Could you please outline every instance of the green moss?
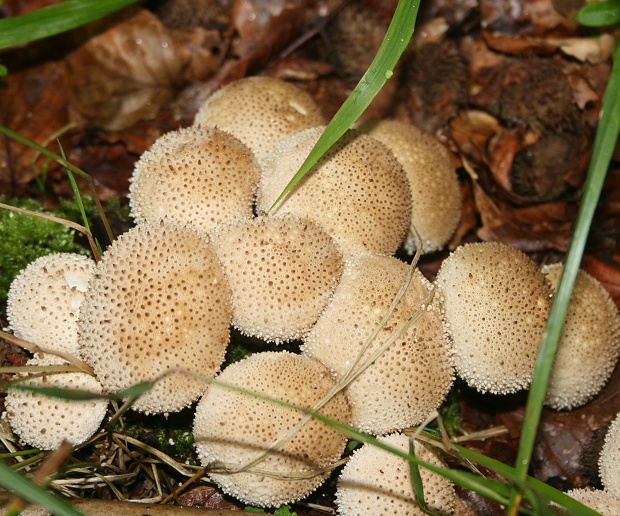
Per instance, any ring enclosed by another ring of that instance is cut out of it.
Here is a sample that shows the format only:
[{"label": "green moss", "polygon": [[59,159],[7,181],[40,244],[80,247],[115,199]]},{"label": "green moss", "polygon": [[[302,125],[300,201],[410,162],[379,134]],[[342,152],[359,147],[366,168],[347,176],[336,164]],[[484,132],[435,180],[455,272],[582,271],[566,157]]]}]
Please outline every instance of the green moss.
[{"label": "green moss", "polygon": [[[56,252],[70,252],[88,255],[90,250],[76,241],[76,231],[64,225],[25,214],[0,209],[0,301],[4,301],[11,283],[15,276],[32,261],[41,256]],[[21,208],[65,218],[72,209],[71,203],[66,203],[60,210],[46,211],[38,200],[32,199],[16,199],[6,200],[0,199],[4,203]],[[75,221],[80,218],[70,217]]]}]

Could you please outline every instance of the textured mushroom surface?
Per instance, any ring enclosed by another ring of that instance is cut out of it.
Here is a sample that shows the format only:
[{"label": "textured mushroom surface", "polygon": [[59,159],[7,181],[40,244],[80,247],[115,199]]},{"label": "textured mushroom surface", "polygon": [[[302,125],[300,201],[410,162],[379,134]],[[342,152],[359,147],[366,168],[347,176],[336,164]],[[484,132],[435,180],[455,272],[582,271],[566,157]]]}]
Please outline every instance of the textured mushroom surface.
[{"label": "textured mushroom surface", "polygon": [[606,435],[604,445],[600,456],[599,463],[600,475],[602,483],[606,490],[620,498],[620,414],[618,414],[611,424],[609,429]]},{"label": "textured mushroom surface", "polygon": [[216,128],[206,128],[190,127],[164,134],[140,158],[135,167],[130,186],[130,203],[132,214],[138,223],[146,221],[154,222],[165,219],[188,223],[208,232],[219,224],[252,215],[253,204],[259,176],[259,166],[249,148],[232,135]]},{"label": "textured mushroom surface", "polygon": [[[231,312],[230,290],[220,264],[207,238],[193,227],[161,222],[141,224],[119,237],[105,253],[98,265],[88,289],[79,320],[80,342],[85,361],[91,365],[106,392],[114,392],[143,381],[152,381],[174,367],[212,378],[219,370],[228,343]],[[133,409],[147,413],[163,413],[177,411],[189,405],[204,392],[205,384],[187,375],[174,373],[161,380],[133,405]]]},{"label": "textured mushroom surface", "polygon": [[[334,238],[346,256],[368,251],[386,254],[394,253],[403,241],[409,228],[411,217],[411,198],[405,173],[391,151],[378,140],[351,129],[336,143],[294,189],[286,195],[273,212],[278,214],[291,213],[312,219]],[[303,162],[323,131],[322,127],[303,131],[280,143],[261,165],[262,169],[257,196],[257,207],[259,211],[268,211]]]},{"label": "textured mushroom surface", "polygon": [[72,253],[54,253],[37,259],[26,267],[12,282],[7,299],[7,313],[11,329],[16,336],[50,350],[71,354],[75,356],[79,356],[78,335],[78,316],[95,264],[90,258]]},{"label": "textured mushroom surface", "polygon": [[[341,516],[361,516],[365,515],[382,516],[421,516],[426,514],[419,506],[413,494],[409,463],[404,459],[372,445],[364,444],[360,449],[356,450],[343,470],[338,480],[336,498],[337,508]],[[445,516],[452,514],[455,504],[455,493],[451,483],[443,477],[420,466],[420,473],[424,489],[424,497],[428,507],[436,514]],[[416,457],[433,465],[446,467],[444,463],[430,449],[416,441],[415,446]],[[409,452],[409,438],[401,434],[393,434],[379,439],[384,443],[407,453]]]},{"label": "textured mushroom surface", "polygon": [[[80,401],[63,399],[12,387],[6,395],[5,404],[9,422],[14,432],[24,441],[34,447],[44,450],[54,450],[65,440],[77,445],[83,443],[97,431],[106,413],[108,402],[104,399],[100,399]],[[24,385],[43,387],[58,387],[86,391],[99,394],[103,391],[98,381],[87,373],[52,373],[23,381]],[[45,365],[45,362],[35,358],[28,361],[26,365]]]},{"label": "textured mushroom surface", "polygon": [[[462,197],[457,175],[446,147],[433,136],[410,124],[394,120],[371,120],[360,124],[359,129],[387,145],[403,167],[409,183],[412,200],[412,222],[422,241],[422,253],[429,253],[443,248],[455,231],[461,216]],[[405,248],[410,254],[414,254],[416,247],[413,235],[409,233],[405,242]]]},{"label": "textured mushroom surface", "polygon": [[[571,409],[583,405],[599,392],[612,374],[620,352],[620,315],[614,301],[602,285],[585,271],[579,270],[573,289],[550,379],[545,403],[555,409]],[[542,267],[542,271],[550,282],[554,291],[557,287],[562,271],[562,264],[553,264]]]},{"label": "textured mushroom surface", "polygon": [[[620,498],[606,491],[588,488],[570,490],[566,494],[604,516],[617,516],[620,512]],[[554,514],[563,516],[571,514],[563,508],[554,505],[553,510]]]},{"label": "textured mushroom surface", "polygon": [[[383,434],[423,422],[432,411],[441,405],[451,386],[454,372],[442,326],[440,313],[423,305],[429,301],[431,285],[416,269],[407,291],[386,324],[365,352],[359,366],[392,337],[393,333],[411,317],[417,313],[421,316],[404,335],[395,340],[377,360],[346,388],[345,392],[352,405],[352,425],[366,432]],[[408,273],[408,265],[395,258],[366,253],[346,260],[342,278],[329,305],[304,340],[303,353],[318,359],[328,367],[339,380],[345,376],[367,340],[386,314]]]},{"label": "textured mushroom surface", "polygon": [[[213,383],[197,406],[194,427],[195,444],[202,464],[223,463],[230,468],[241,467],[265,450],[303,419],[301,412],[245,394],[221,387]],[[211,478],[227,493],[246,503],[263,507],[280,505],[301,499],[316,489],[329,476],[329,471],[314,475],[317,469],[326,467],[340,459],[345,447],[346,437],[316,419],[311,419],[292,437],[255,466],[256,472],[244,472],[229,474],[210,474]],[[312,408],[332,390],[335,384],[328,370],[315,359],[286,352],[265,352],[252,355],[229,366],[218,376],[216,380],[303,407]],[[319,410],[323,415],[348,424],[350,412],[346,398],[341,391]],[[279,478],[263,474],[259,471],[289,476],[309,476],[301,479]]]},{"label": "textured mushroom surface", "polygon": [[325,120],[314,100],[305,92],[292,84],[279,79],[268,77],[248,77],[233,82],[216,91],[199,110],[194,121],[194,125],[206,127],[217,127],[234,135],[247,145],[254,153],[259,161],[265,158],[278,142],[304,129],[324,125]]},{"label": "textured mushroom surface", "polygon": [[550,307],[551,288],[537,265],[525,254],[503,243],[485,242],[459,246],[443,263],[435,280],[443,310],[444,327],[451,336],[457,374],[469,384],[482,392],[501,394],[511,393],[527,387],[530,383],[536,358]]},{"label": "textured mushroom surface", "polygon": [[342,255],[332,238],[314,223],[291,216],[279,217],[263,217],[248,219],[218,228],[213,235],[213,244],[228,277],[232,289],[233,309],[233,325],[243,333],[270,341],[286,341],[300,338],[315,323],[321,311],[328,302],[341,274],[342,266]]}]

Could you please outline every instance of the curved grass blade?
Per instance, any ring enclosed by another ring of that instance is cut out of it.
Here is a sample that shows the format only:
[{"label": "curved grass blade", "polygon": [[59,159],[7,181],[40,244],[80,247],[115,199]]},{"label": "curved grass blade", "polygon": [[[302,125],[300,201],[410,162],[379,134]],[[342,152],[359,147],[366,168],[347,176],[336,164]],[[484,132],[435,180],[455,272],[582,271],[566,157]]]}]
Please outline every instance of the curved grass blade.
[{"label": "curved grass blade", "polygon": [[68,0],[57,4],[44,7],[22,15],[4,19],[0,19],[0,49],[40,39],[61,33],[78,27],[103,17],[131,4],[136,3],[138,0]]},{"label": "curved grass blade", "polygon": [[607,1],[594,2],[583,6],[576,14],[575,18],[578,23],[582,25],[591,27],[612,25],[620,22],[620,1],[616,0],[605,0]]},{"label": "curved grass blade", "polygon": [[[90,175],[66,160],[54,153],[48,149],[4,126],[0,125],[0,133],[4,134],[9,137],[32,148],[41,154],[52,159],[62,166],[86,180],[91,194],[96,206],[102,222],[104,226],[110,242],[114,242],[114,236],[102,206],[94,184]],[[95,246],[94,251],[97,249]],[[0,31],[2,30],[0,25]]]},{"label": "curved grass blade", "polygon": [[330,122],[323,133],[298,171],[268,211],[271,211],[298,182],[302,179],[329,149],[361,115],[384,84],[392,75],[398,60],[408,44],[412,36],[419,7],[420,0],[399,0],[397,7],[384,39],[377,53],[370,66],[356,87],[346,100]]},{"label": "curved grass blade", "polygon": [[20,473],[14,471],[4,462],[0,460],[0,486],[11,491],[28,502],[43,506],[50,510],[57,516],[85,516],[68,503],[45,490]]},{"label": "curved grass blade", "polygon": [[[554,360],[572,290],[579,268],[592,220],[603,186],[609,165],[620,131],[620,41],[617,41],[614,49],[612,70],[603,100],[600,120],[596,133],[591,160],[573,235],[561,277],[554,298],[535,367],[533,379],[528,397],[522,433],[515,468],[518,478],[524,481],[527,476],[539,421]],[[517,493],[510,514],[515,514],[520,497]]]}]

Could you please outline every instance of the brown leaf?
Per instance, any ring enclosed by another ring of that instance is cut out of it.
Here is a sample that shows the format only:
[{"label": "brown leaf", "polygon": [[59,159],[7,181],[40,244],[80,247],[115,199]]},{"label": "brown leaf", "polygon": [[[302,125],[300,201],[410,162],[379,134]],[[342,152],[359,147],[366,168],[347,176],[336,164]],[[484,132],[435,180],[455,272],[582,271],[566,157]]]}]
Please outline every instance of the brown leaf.
[{"label": "brown leaf", "polygon": [[243,510],[236,505],[228,501],[224,495],[221,492],[214,488],[206,486],[199,486],[179,495],[178,500],[180,505],[185,506],[190,506],[201,507],[209,509]]},{"label": "brown leaf", "polygon": [[90,39],[66,59],[72,103],[80,115],[94,124],[112,130],[119,130],[130,126],[140,120],[155,117],[164,105],[170,101],[179,86],[187,79],[205,79],[218,68],[224,56],[224,44],[217,33],[200,28],[196,28],[189,31],[169,29],[152,13],[146,10],[139,10],[130,16],[123,12],[124,19]]},{"label": "brown leaf", "polygon": [[537,214],[543,216],[530,224],[525,224],[524,222],[532,219],[532,212],[527,210],[515,210],[508,205],[499,201],[494,201],[484,192],[480,186],[474,183],[474,195],[477,207],[483,224],[476,233],[482,241],[502,241],[524,251],[528,252],[552,249],[566,251],[571,237],[572,228],[571,217],[560,220],[553,220],[548,215],[558,208],[552,203],[545,212],[543,206],[547,205],[540,205],[535,209],[543,209]]},{"label": "brown leaf", "polygon": [[[0,97],[0,118],[2,125],[40,144],[44,144],[53,134],[68,123],[68,104],[66,80],[63,68],[53,61],[42,65],[9,74],[3,81],[5,86]],[[36,154],[31,148],[8,137],[0,134],[0,192],[12,196],[24,191],[25,187],[34,177],[33,164]],[[48,173],[54,175],[60,172],[61,168],[52,162]],[[54,151],[58,151],[57,145],[53,141]],[[40,172],[40,161],[37,165]]]}]

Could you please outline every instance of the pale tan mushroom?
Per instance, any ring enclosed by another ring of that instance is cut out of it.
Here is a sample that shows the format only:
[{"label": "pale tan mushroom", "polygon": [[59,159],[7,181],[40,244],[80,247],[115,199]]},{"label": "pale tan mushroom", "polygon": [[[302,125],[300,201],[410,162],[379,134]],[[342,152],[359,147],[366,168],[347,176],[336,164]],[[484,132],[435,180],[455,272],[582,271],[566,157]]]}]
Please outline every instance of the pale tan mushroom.
[{"label": "pale tan mushroom", "polygon": [[[420,317],[407,331],[390,345],[376,361],[346,388],[345,392],[352,405],[352,425],[366,432],[377,434],[383,434],[423,422],[431,412],[441,405],[451,386],[454,374],[451,358],[443,332],[440,312],[424,305],[431,299],[431,284],[416,270],[407,291],[386,324],[365,352],[356,370],[389,340],[403,323],[420,311]],[[304,339],[303,353],[318,359],[330,369],[339,381],[345,377],[365,343],[387,312],[408,273],[408,265],[395,258],[367,253],[346,260],[342,277],[330,303],[316,324]]]},{"label": "pale tan mushroom", "polygon": [[537,265],[525,254],[505,244],[490,242],[461,245],[444,261],[435,280],[443,311],[444,327],[451,337],[456,371],[459,376],[479,391],[500,394],[512,393],[529,386],[549,311],[551,299],[551,288]]},{"label": "pale tan mushroom", "polygon": [[[577,275],[567,312],[552,371],[549,381],[545,403],[555,409],[571,409],[583,405],[599,392],[612,374],[620,353],[620,315],[614,301],[602,285],[585,271],[580,270]],[[557,288],[563,267],[559,263],[542,267],[542,271],[550,282],[553,289]]]},{"label": "pale tan mushroom", "polygon": [[[206,377],[213,377],[221,366],[229,339],[231,312],[230,289],[218,259],[206,236],[194,228],[170,222],[141,224],[120,236],[104,254],[89,285],[79,319],[80,343],[85,361],[90,364],[106,392],[116,392],[143,381],[153,381],[168,371],[177,368]],[[164,413],[177,411],[189,405],[203,393],[206,387],[204,383],[185,374],[176,373],[167,376],[134,404],[133,409],[147,413]]]},{"label": "pale tan mushroom", "polygon": [[270,341],[282,342],[300,338],[310,329],[329,300],[341,274],[342,266],[342,255],[332,238],[315,223],[290,215],[282,217],[263,217],[247,219],[219,227],[213,234],[214,248],[225,270],[232,289],[233,311],[233,325],[243,333]]},{"label": "pale tan mushroom", "polygon": [[[106,413],[108,403],[106,399],[97,399],[80,401],[59,398],[11,387],[6,395],[5,404],[9,422],[13,430],[23,441],[36,448],[43,450],[54,450],[65,440],[77,446],[89,439],[98,429]],[[59,387],[90,392],[94,394],[101,394],[102,388],[95,378],[88,374],[79,372],[69,372],[67,373],[51,373],[23,380],[24,385],[40,387]],[[27,365],[49,365],[49,360],[35,358],[28,360]]]},{"label": "pale tan mushroom", "polygon": [[[345,256],[351,256],[366,251],[387,254],[393,254],[403,242],[411,221],[411,198],[406,176],[401,166],[388,148],[378,140],[351,129],[333,146],[294,189],[286,195],[272,213],[277,214],[290,213],[313,220],[335,239]],[[324,129],[320,127],[301,132],[280,143],[270,155],[261,164],[262,170],[257,197],[257,207],[259,211],[268,211],[304,161]]]},{"label": "pale tan mushroom", "polygon": [[[361,123],[358,129],[383,142],[394,154],[406,173],[410,188],[412,200],[412,222],[422,241],[422,253],[429,253],[443,248],[454,232],[460,220],[462,199],[458,178],[446,147],[435,137],[410,124],[394,120],[372,120]],[[412,255],[416,250],[415,239],[410,231],[404,244],[407,251]]]},{"label": "pale tan mushroom", "polygon": [[[16,336],[49,350],[79,356],[78,335],[78,315],[95,265],[94,261],[85,256],[68,253],[54,253],[38,258],[27,266],[12,282],[7,299],[7,313],[11,329]],[[62,359],[58,359],[55,363],[62,363]]]},{"label": "pale tan mushroom", "polygon": [[620,414],[618,414],[612,422],[607,432],[599,460],[599,467],[601,480],[605,490],[609,492],[620,499]]},{"label": "pale tan mushroom", "polygon": [[210,231],[218,225],[241,218],[252,216],[254,199],[259,177],[259,167],[250,149],[230,134],[216,128],[204,128],[192,127],[170,132],[162,136],[137,161],[131,181],[129,195],[132,214],[138,223],[146,221],[152,222],[167,219],[191,224],[204,231]]},{"label": "pale tan mushroom", "polygon": [[[336,498],[336,502],[340,516],[422,516],[426,513],[420,507],[415,498],[411,482],[410,466],[407,460],[370,444],[364,444],[360,449],[356,450],[343,470],[338,480]],[[420,474],[424,488],[424,496],[427,506],[436,514],[444,516],[452,514],[455,506],[456,496],[451,482],[438,474],[420,467]],[[415,442],[415,457],[436,466],[445,466],[442,460],[422,443]],[[379,439],[380,441],[409,454],[409,438],[401,434],[393,434]]]},{"label": "pale tan mushroom", "polygon": [[[620,513],[620,498],[611,493],[604,490],[600,490],[589,488],[582,488],[569,491],[566,494],[604,516],[618,516]],[[570,513],[564,509],[556,505],[552,507],[555,515],[562,516],[568,516],[575,513]]]},{"label": "pale tan mushroom", "polygon": [[199,110],[195,117],[194,125],[205,127],[217,127],[236,136],[254,152],[259,162],[267,156],[278,142],[304,129],[324,125],[325,120],[314,100],[305,92],[288,82],[273,77],[245,77],[233,82],[216,91]]},{"label": "pale tan mushroom", "polygon": [[[212,384],[197,406],[194,427],[195,444],[203,466],[224,465],[229,468],[240,468],[268,449],[304,418],[301,412],[220,386],[216,383]],[[278,506],[304,498],[322,484],[330,473],[329,466],[340,458],[346,443],[346,437],[327,425],[315,419],[311,419],[287,441],[248,471],[229,473],[213,473],[209,476],[227,493],[246,503],[262,507]],[[218,381],[303,407],[312,408],[332,390],[335,384],[328,370],[315,359],[286,352],[265,352],[252,355],[229,366],[217,377]],[[324,415],[348,425],[350,412],[346,397],[339,392],[319,411]]]}]

